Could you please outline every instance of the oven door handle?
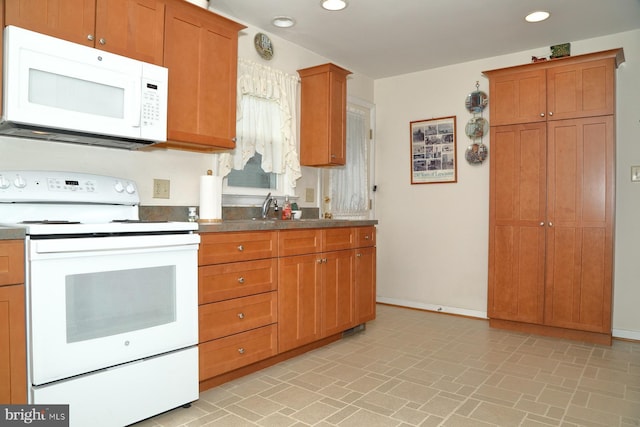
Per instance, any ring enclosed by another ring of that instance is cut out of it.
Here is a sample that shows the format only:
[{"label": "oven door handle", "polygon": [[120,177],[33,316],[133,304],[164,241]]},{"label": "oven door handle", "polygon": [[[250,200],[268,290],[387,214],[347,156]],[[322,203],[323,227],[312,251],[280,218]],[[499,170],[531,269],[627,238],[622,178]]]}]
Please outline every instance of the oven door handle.
[{"label": "oven door handle", "polygon": [[200,236],[196,234],[170,234],[166,235],[136,236],[100,237],[30,240],[30,252],[32,257],[42,254],[87,252],[100,251],[135,250],[144,249],[155,249],[160,250],[164,248],[173,249],[177,246],[183,246],[198,245],[200,241]]}]

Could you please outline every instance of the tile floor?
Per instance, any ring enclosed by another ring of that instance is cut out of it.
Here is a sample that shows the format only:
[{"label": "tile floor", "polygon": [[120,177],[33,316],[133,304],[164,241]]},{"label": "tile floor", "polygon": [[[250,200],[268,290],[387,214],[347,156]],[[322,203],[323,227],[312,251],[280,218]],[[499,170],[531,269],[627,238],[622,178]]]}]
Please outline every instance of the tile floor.
[{"label": "tile floor", "polygon": [[187,409],[179,408],[139,423],[134,427],[215,426],[337,426],[341,427],[438,426],[640,426],[640,343],[615,340],[612,347],[601,346],[490,329],[486,321],[445,315],[382,305],[378,305],[378,318],[367,325],[366,329],[330,345],[202,393],[199,400]]}]

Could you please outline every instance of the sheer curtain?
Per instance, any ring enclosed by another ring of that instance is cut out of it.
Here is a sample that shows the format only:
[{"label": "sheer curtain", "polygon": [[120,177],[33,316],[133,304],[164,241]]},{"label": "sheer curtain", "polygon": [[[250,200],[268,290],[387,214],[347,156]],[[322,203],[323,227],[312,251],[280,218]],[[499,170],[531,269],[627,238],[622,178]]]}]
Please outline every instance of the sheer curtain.
[{"label": "sheer curtain", "polygon": [[342,167],[331,169],[329,178],[330,186],[331,210],[334,218],[351,219],[367,218],[369,213],[368,170],[367,127],[365,113],[358,109],[348,107],[347,112],[346,141],[346,165]]},{"label": "sheer curtain", "polygon": [[236,124],[236,147],[233,152],[217,154],[218,167],[215,175],[225,176],[233,169],[242,170],[249,159],[257,152],[263,156],[261,166],[264,171],[283,175],[289,180],[286,184],[290,188],[295,188],[296,181],[301,175],[296,143],[296,103],[299,77],[290,75],[263,65],[242,58],[238,59],[238,76]]}]

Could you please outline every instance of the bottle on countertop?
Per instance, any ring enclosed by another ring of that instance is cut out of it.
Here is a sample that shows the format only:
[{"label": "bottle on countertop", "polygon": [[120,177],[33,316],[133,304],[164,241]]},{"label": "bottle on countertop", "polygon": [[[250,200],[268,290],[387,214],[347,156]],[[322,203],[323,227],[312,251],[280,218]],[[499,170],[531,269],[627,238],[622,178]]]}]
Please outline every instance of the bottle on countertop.
[{"label": "bottle on countertop", "polygon": [[287,220],[291,219],[291,206],[288,195],[286,195],[285,198],[282,209],[282,218],[283,220]]}]

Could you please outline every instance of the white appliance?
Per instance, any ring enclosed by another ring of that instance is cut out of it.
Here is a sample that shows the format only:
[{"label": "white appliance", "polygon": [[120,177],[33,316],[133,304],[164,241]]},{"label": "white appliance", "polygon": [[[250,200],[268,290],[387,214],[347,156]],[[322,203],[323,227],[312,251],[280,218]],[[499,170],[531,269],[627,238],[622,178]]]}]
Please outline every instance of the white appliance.
[{"label": "white appliance", "polygon": [[70,404],[70,426],[124,426],[199,399],[198,368],[197,250],[200,241],[196,223],[141,221],[138,216],[139,197],[135,183],[125,179],[80,173],[47,171],[0,171],[0,220],[3,224],[24,227],[26,235],[26,276],[28,387],[28,404]]},{"label": "white appliance", "polygon": [[3,115],[0,124],[0,135],[42,139],[60,142],[75,143],[132,149],[147,146],[159,141],[166,141],[167,114],[168,72],[166,68],[77,44],[13,26],[4,28]]}]

